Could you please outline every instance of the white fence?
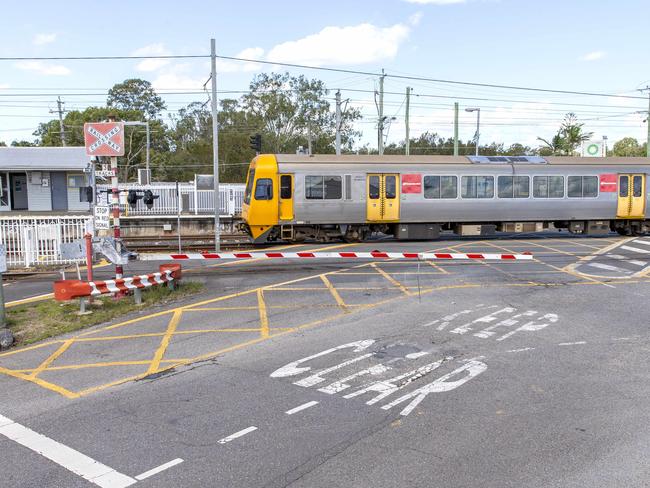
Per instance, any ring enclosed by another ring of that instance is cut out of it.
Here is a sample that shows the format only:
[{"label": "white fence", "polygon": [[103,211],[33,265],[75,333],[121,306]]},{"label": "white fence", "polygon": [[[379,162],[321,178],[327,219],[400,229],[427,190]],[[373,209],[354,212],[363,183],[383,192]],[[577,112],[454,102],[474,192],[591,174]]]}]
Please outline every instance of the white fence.
[{"label": "white fence", "polygon": [[[150,190],[160,197],[154,201],[153,208],[148,209],[141,199],[137,202],[135,209],[130,208],[126,201],[127,193],[123,191],[120,194],[120,203],[122,215],[176,215],[179,209],[179,203],[181,214],[214,214],[214,190],[197,190],[194,183],[179,183],[178,188],[180,195],[180,203],[177,195],[175,183],[155,183],[151,185],[140,185],[132,183],[126,183],[119,186],[121,190]],[[244,184],[230,184],[220,184],[220,215],[231,217],[241,213],[245,186]],[[97,185],[100,204],[110,204],[110,185]]]},{"label": "white fence", "polygon": [[22,217],[0,217],[0,242],[6,247],[7,266],[13,268],[28,267],[41,264],[46,265],[71,263],[75,261],[61,259],[60,250],[61,243],[68,243],[83,238],[87,222],[90,217],[84,216],[34,217]]}]

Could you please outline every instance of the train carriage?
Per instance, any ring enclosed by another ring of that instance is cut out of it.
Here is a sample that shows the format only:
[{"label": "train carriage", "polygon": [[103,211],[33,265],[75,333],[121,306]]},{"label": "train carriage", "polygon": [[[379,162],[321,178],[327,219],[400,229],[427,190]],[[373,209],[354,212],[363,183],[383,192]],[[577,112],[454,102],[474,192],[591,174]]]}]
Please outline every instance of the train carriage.
[{"label": "train carriage", "polygon": [[403,239],[434,239],[444,230],[451,230],[461,235],[488,235],[497,231],[516,232],[540,231],[552,225],[577,234],[602,235],[614,230],[622,234],[640,234],[650,230],[650,221],[645,219],[648,197],[646,185],[650,161],[646,158],[590,158],[522,156],[513,157],[497,156],[336,156],[260,155],[250,163],[242,215],[245,229],[256,243],[281,239],[298,243],[310,238],[325,242],[336,238],[358,242],[376,230]]}]

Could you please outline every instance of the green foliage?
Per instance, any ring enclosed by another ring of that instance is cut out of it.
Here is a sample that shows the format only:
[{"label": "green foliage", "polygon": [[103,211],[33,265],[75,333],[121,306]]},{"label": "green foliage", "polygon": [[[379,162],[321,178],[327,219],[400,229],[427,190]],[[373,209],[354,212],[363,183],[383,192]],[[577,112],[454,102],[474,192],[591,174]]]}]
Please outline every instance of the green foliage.
[{"label": "green foliage", "polygon": [[541,155],[565,155],[570,156],[575,154],[578,147],[583,143],[591,139],[593,132],[585,133],[583,130],[584,124],[578,122],[577,116],[573,113],[567,113],[557,133],[549,140],[539,137],[537,139],[543,143],[539,150]]},{"label": "green foliage", "polygon": [[[454,145],[453,138],[444,138],[435,133],[425,132],[418,137],[410,140],[410,155],[453,155]],[[506,148],[504,144],[494,142],[488,145],[479,146],[479,154],[488,156],[497,155],[531,155],[537,153],[532,148],[516,143]],[[405,154],[405,140],[398,143],[393,143],[385,147],[384,154]],[[473,141],[459,141],[459,155],[475,155],[475,150]]]},{"label": "green foliage", "polygon": [[144,115],[146,119],[154,119],[167,107],[161,97],[157,95],[149,81],[138,79],[128,79],[123,82],[115,85],[108,91],[107,106],[123,110],[140,112]]},{"label": "green foliage", "polygon": [[615,143],[609,155],[621,157],[639,157],[646,156],[646,145],[640,145],[636,139],[631,137],[625,137]]},{"label": "green foliage", "polygon": [[38,146],[37,142],[32,142],[24,140],[20,140],[22,141],[12,141],[11,146],[14,147],[34,147]]}]

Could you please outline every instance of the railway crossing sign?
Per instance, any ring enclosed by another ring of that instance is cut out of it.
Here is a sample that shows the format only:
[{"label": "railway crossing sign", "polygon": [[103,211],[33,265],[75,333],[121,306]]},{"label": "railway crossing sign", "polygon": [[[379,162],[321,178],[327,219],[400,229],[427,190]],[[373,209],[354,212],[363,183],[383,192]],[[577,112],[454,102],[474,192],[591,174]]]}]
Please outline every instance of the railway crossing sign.
[{"label": "railway crossing sign", "polygon": [[84,137],[87,156],[123,156],[125,151],[124,144],[124,122],[108,122],[106,123],[84,123]]},{"label": "railway crossing sign", "polygon": [[109,218],[110,214],[110,210],[108,205],[96,205],[94,208],[94,223],[95,229],[100,230],[108,230],[110,227],[110,220]]}]

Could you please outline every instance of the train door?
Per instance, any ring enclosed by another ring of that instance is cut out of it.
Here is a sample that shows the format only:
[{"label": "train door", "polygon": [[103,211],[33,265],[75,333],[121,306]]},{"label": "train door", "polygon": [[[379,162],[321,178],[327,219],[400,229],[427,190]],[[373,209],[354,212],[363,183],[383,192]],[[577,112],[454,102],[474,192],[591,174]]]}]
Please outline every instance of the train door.
[{"label": "train door", "polygon": [[646,178],[644,174],[618,174],[618,195],[617,218],[636,219],[645,217],[646,189]]},{"label": "train door", "polygon": [[399,220],[399,174],[367,174],[367,220],[373,222],[390,222]]},{"label": "train door", "polygon": [[294,175],[290,174],[280,174],[279,215],[279,220],[284,221],[292,221],[294,218],[293,197],[294,181]]}]

